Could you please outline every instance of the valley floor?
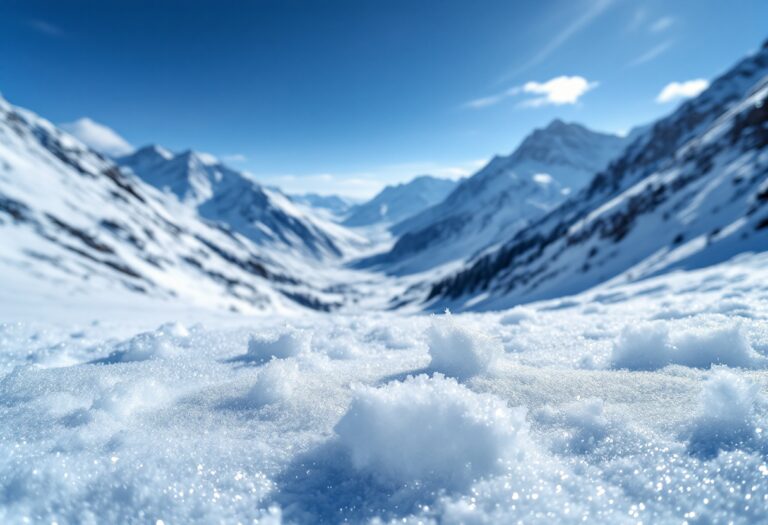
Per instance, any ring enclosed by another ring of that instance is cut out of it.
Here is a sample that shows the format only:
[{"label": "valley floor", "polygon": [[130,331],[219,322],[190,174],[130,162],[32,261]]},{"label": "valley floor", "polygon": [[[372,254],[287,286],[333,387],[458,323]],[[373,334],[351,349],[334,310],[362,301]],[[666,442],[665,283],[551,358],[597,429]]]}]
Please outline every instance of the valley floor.
[{"label": "valley floor", "polygon": [[574,296],[494,313],[426,316],[383,313],[246,317],[128,306],[110,319],[99,304],[76,317],[64,308],[52,311],[28,303],[14,321],[0,326],[0,523],[178,523],[201,522],[315,523],[319,522],[494,523],[610,522],[615,523],[756,523],[768,516],[768,256],[752,255],[696,272],[682,272],[626,285],[605,286]]}]

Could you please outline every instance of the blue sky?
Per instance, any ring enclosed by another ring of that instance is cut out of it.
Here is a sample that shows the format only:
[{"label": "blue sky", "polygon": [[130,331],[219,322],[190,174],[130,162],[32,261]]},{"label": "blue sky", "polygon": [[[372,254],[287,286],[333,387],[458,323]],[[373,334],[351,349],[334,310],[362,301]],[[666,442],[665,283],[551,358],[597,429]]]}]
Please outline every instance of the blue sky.
[{"label": "blue sky", "polygon": [[157,142],[173,150],[194,149],[209,152],[286,189],[368,195],[385,184],[425,172],[454,176],[469,173],[495,153],[509,153],[530,130],[558,117],[607,131],[624,131],[670,112],[684,95],[696,92],[702,85],[684,82],[711,79],[767,39],[768,2],[761,0],[691,0],[638,2],[627,0],[464,1],[374,0],[324,1],[70,1],[4,0],[0,5],[0,92],[13,103],[29,108],[60,124],[87,116],[114,129],[134,146]]}]

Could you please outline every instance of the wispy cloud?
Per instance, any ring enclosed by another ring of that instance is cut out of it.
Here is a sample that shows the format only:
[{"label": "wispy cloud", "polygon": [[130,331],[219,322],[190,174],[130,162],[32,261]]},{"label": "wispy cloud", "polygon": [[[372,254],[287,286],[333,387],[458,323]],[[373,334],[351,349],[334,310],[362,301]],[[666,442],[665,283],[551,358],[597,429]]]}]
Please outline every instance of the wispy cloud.
[{"label": "wispy cloud", "polygon": [[641,65],[656,59],[671,48],[673,42],[670,39],[655,46],[628,63],[628,67],[633,67]]},{"label": "wispy cloud", "polygon": [[580,76],[559,76],[542,83],[530,81],[521,86],[513,87],[497,94],[472,100],[464,104],[464,107],[475,109],[485,108],[499,103],[508,98],[523,94],[530,94],[535,96],[521,102],[521,107],[539,107],[547,105],[561,105],[576,104],[582,95],[598,86],[598,82],[591,82]]},{"label": "wispy cloud", "polygon": [[691,98],[697,96],[709,86],[709,82],[705,79],[695,79],[682,82],[671,82],[663,88],[656,98],[656,102],[661,104],[680,99]]},{"label": "wispy cloud", "polygon": [[632,17],[627,27],[627,31],[634,31],[640,28],[645,22],[648,16],[647,11],[643,7],[639,7],[634,10]]},{"label": "wispy cloud", "polygon": [[238,154],[233,154],[225,155],[221,158],[224,162],[235,163],[240,163],[245,162],[247,161],[247,157],[245,155],[237,153]]},{"label": "wispy cloud", "polygon": [[648,27],[651,32],[657,33],[665,31],[671,27],[674,23],[674,18],[670,16],[665,16],[660,18],[655,21]]},{"label": "wispy cloud", "polygon": [[48,36],[55,37],[61,37],[65,35],[65,33],[62,29],[55,25],[51,23],[44,20],[38,19],[33,19],[28,22],[30,27],[43,34]]},{"label": "wispy cloud", "polygon": [[551,37],[546,45],[540,49],[535,55],[522,65],[509,73],[502,78],[500,82],[506,81],[516,76],[543,61],[581,30],[587,26],[613,4],[615,0],[593,0],[590,6],[578,17],[556,34]]},{"label": "wispy cloud", "polygon": [[517,86],[498,93],[496,94],[471,100],[464,104],[464,107],[475,109],[479,109],[495,105],[510,97],[520,94],[522,91],[522,87]]},{"label": "wispy cloud", "polygon": [[449,164],[430,162],[412,162],[382,166],[364,171],[345,173],[321,173],[298,175],[292,174],[264,175],[253,175],[257,180],[264,184],[276,186],[290,194],[316,193],[326,195],[333,194],[362,199],[370,198],[386,185],[405,182],[421,174],[430,174],[435,176],[456,179],[470,175],[487,163],[487,159],[481,159]]}]

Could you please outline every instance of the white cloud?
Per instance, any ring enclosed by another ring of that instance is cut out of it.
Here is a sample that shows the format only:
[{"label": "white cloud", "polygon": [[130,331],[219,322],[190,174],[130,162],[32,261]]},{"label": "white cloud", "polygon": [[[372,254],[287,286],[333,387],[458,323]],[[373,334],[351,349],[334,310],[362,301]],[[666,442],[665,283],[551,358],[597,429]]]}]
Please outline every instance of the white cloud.
[{"label": "white cloud", "polygon": [[113,130],[86,117],[84,117],[74,122],[62,124],[61,127],[91,148],[104,154],[111,156],[118,156],[130,153],[135,149],[130,144]]},{"label": "white cloud", "polygon": [[597,86],[598,82],[591,82],[580,76],[560,76],[543,83],[530,81],[521,86],[513,87],[497,94],[472,100],[464,104],[465,108],[478,109],[487,107],[497,104],[510,97],[526,93],[540,95],[521,102],[522,107],[538,107],[546,105],[564,105],[577,103],[580,97]]},{"label": "white cloud", "polygon": [[543,83],[533,82],[528,82],[522,87],[523,92],[533,94],[542,95],[522,102],[524,106],[533,107],[537,107],[547,105],[559,105],[576,104],[581,96],[598,86],[598,82],[589,82],[584,77],[578,76],[560,76]]},{"label": "white cloud", "polygon": [[649,28],[650,31],[655,33],[662,32],[670,28],[674,22],[674,18],[669,16],[665,16],[660,18],[651,24]]},{"label": "white cloud", "polygon": [[245,155],[241,154],[229,154],[231,155],[226,155],[222,157],[223,162],[236,163],[240,163],[245,162],[247,161],[247,157]]},{"label": "white cloud", "polygon": [[672,41],[666,41],[659,44],[649,50],[636,58],[629,63],[628,66],[631,67],[637,66],[651,61],[666,52],[672,45]]},{"label": "white cloud", "polygon": [[695,97],[703,91],[709,86],[709,82],[705,79],[695,79],[683,82],[671,82],[664,87],[656,98],[656,103],[667,103],[678,99]]},{"label": "white cloud", "polygon": [[432,162],[416,162],[388,165],[365,171],[345,173],[322,173],[299,175],[288,174],[278,175],[255,175],[256,180],[263,184],[276,186],[285,192],[291,194],[316,193],[323,195],[335,194],[358,199],[368,199],[377,193],[386,185],[409,181],[420,174],[430,174],[435,176],[456,179],[470,175],[487,163],[487,159],[460,162],[456,164],[443,164]]}]

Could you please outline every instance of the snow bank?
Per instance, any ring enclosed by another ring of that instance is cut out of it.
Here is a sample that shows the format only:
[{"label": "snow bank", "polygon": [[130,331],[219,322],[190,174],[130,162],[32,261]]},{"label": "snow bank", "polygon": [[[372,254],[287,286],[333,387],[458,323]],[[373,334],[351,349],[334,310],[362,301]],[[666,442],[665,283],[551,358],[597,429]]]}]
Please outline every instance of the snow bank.
[{"label": "snow bank", "polygon": [[704,385],[700,398],[698,412],[691,427],[689,442],[689,449],[692,454],[704,457],[715,457],[719,450],[730,450],[743,447],[753,441],[755,437],[757,418],[754,405],[760,400],[759,386],[726,370],[719,369],[713,372]]},{"label": "snow bank", "polygon": [[733,367],[752,368],[765,365],[765,358],[755,352],[746,338],[740,325],[711,328],[694,328],[686,327],[676,333],[670,333],[670,324],[663,322],[650,322],[626,327],[614,345],[611,357],[611,367],[615,369],[644,370],[656,370],[672,364],[698,368],[707,368],[719,364]]},{"label": "snow bank", "polygon": [[268,362],[259,372],[256,382],[246,396],[250,404],[257,406],[275,403],[287,400],[293,394],[295,387],[299,380],[299,370],[298,365],[293,359],[278,359]]},{"label": "snow bank", "polygon": [[452,489],[466,486],[478,478],[492,475],[503,470],[504,460],[513,460],[530,447],[527,437],[528,429],[523,408],[509,409],[503,401],[492,395],[474,393],[454,380],[437,374],[431,378],[424,375],[409,378],[404,382],[392,382],[381,388],[357,387],[350,407],[335,428],[342,444],[348,450],[355,468],[367,471],[382,481],[397,485],[416,481]]},{"label": "snow bank", "polygon": [[433,316],[428,333],[428,347],[431,358],[429,369],[460,379],[465,379],[482,373],[486,373],[504,352],[502,344],[497,340],[471,327],[461,325],[459,320],[447,313],[443,316]]},{"label": "snow bank", "polygon": [[264,363],[269,361],[273,358],[280,359],[284,359],[297,356],[310,350],[311,335],[306,331],[292,329],[280,335],[275,339],[270,339],[258,337],[251,337],[248,343],[248,350],[246,356],[247,360],[260,363]]}]

